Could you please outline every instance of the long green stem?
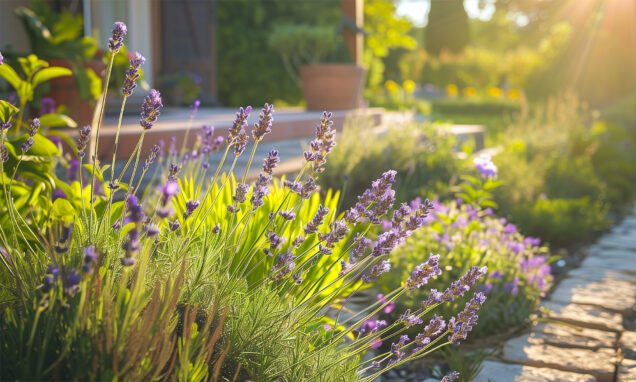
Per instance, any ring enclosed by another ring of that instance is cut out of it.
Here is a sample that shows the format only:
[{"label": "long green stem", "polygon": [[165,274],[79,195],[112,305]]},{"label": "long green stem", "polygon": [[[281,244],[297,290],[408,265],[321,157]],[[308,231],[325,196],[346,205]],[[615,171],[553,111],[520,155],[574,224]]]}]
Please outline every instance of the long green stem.
[{"label": "long green stem", "polygon": [[123,115],[128,96],[124,95],[124,97],[122,101],[122,105],[120,111],[116,133],[113,151],[113,157],[111,166],[110,170],[110,182],[109,186],[110,192],[108,205],[108,209],[107,226],[110,226],[111,220],[111,209],[115,191],[114,187],[114,170],[116,162],[116,157],[118,148],[118,144]]},{"label": "long green stem", "polygon": [[101,103],[98,116],[97,125],[94,144],[93,157],[92,159],[93,165],[91,180],[90,209],[89,235],[89,240],[92,240],[92,235],[94,208],[94,186],[96,170],[98,163],[98,158],[97,160],[99,137],[107,97],[107,93],[113,64],[116,52],[111,52],[111,56],[107,67],[106,78],[102,92]]}]

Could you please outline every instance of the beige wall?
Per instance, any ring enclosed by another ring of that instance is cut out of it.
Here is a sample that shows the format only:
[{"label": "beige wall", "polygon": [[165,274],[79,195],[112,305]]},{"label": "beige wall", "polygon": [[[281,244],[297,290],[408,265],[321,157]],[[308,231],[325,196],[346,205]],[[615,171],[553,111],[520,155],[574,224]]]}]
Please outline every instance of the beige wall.
[{"label": "beige wall", "polygon": [[7,49],[9,44],[14,52],[21,53],[31,50],[23,27],[21,23],[15,15],[13,11],[17,6],[25,6],[28,4],[28,0],[0,0],[0,51]]}]

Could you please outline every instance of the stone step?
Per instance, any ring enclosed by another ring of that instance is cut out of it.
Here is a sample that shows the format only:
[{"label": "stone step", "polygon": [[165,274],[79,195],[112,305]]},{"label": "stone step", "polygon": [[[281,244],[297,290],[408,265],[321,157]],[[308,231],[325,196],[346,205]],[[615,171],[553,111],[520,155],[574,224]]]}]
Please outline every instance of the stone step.
[{"label": "stone step", "polygon": [[510,340],[505,345],[502,354],[502,359],[507,362],[521,364],[534,367],[543,367],[577,373],[594,375],[601,382],[608,382],[613,381],[615,371],[616,355],[615,350],[606,348],[601,348],[596,350],[572,348],[566,348],[541,344],[535,344],[528,340],[528,336],[524,335]]},{"label": "stone step", "polygon": [[609,310],[621,313],[626,313],[632,310],[636,302],[636,285],[630,282],[617,280],[592,281],[577,277],[571,277],[561,281],[550,297],[551,301],[558,302],[564,304],[572,303],[597,306]]},{"label": "stone step", "polygon": [[535,344],[544,344],[565,347],[573,347],[595,349],[604,348],[615,348],[617,341],[617,332],[604,331],[580,327],[574,327],[568,324],[544,323],[540,323],[533,327],[529,337]]},{"label": "stone step", "polygon": [[636,331],[626,331],[621,334],[619,342],[619,346],[624,357],[629,359],[636,360]]},{"label": "stone step", "polygon": [[632,382],[636,381],[636,361],[629,359],[625,359],[618,365],[617,374],[617,382]]},{"label": "stone step", "polygon": [[623,331],[623,320],[622,315],[602,309],[596,307],[581,305],[570,303],[563,304],[550,301],[543,301],[540,307],[549,309],[549,318],[583,327],[602,330],[619,332]]},{"label": "stone step", "polygon": [[582,374],[552,369],[515,364],[510,364],[487,360],[482,363],[482,370],[472,382],[551,382],[555,381],[568,382],[595,382],[596,378],[589,374]]}]

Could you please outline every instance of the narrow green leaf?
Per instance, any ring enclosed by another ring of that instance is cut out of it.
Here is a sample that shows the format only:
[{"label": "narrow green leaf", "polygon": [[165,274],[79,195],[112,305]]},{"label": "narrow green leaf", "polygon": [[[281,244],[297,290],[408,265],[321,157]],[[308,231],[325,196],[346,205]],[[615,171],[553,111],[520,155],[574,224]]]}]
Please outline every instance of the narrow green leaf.
[{"label": "narrow green leaf", "polygon": [[36,72],[33,78],[33,87],[35,88],[40,84],[48,81],[55,78],[72,75],[72,71],[70,69],[62,67],[51,67],[45,68],[40,70]]}]

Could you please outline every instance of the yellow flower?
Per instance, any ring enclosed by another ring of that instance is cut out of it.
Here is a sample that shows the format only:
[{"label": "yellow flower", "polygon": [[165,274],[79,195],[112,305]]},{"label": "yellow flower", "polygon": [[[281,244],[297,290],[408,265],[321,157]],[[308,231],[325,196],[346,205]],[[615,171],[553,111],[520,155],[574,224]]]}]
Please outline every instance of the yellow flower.
[{"label": "yellow flower", "polygon": [[458,88],[457,86],[453,84],[449,84],[446,88],[446,91],[449,96],[456,96],[458,93]]},{"label": "yellow flower", "polygon": [[476,91],[475,88],[471,87],[465,87],[462,92],[465,97],[472,97],[476,95]]},{"label": "yellow flower", "polygon": [[521,97],[521,93],[519,90],[515,89],[510,89],[508,92],[508,98],[513,99],[518,99]]},{"label": "yellow flower", "polygon": [[495,87],[491,87],[490,89],[489,87],[488,94],[492,97],[502,97],[504,94],[503,90],[499,88]]},{"label": "yellow flower", "polygon": [[394,93],[398,92],[400,88],[398,84],[395,82],[391,80],[387,80],[385,83],[385,87],[390,93]]},{"label": "yellow flower", "polygon": [[410,94],[414,92],[415,90],[416,85],[414,81],[410,80],[405,80],[402,85],[403,89],[408,93]]}]

